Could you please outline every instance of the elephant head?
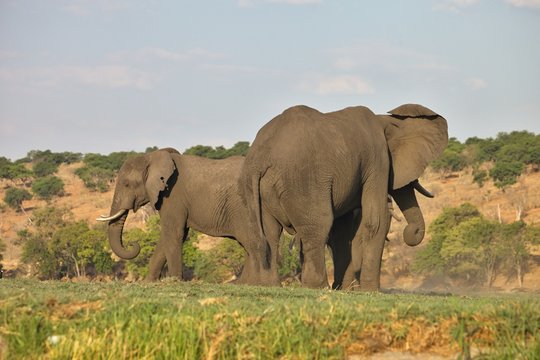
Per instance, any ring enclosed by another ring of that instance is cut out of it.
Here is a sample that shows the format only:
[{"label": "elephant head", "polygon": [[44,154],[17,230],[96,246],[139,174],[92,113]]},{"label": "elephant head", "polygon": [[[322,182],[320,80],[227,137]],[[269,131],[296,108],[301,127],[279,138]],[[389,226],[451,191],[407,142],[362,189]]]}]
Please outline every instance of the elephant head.
[{"label": "elephant head", "polygon": [[403,234],[404,242],[411,246],[416,246],[422,241],[425,233],[425,222],[416,198],[415,190],[428,197],[434,197],[418,183],[418,179],[430,162],[437,158],[447,146],[448,140],[447,123],[444,118],[426,107],[414,104],[406,104],[387,112],[391,115],[381,115],[382,119],[385,123],[385,133],[392,164],[390,174],[389,192],[404,215],[408,223]]},{"label": "elephant head", "polygon": [[127,159],[122,166],[118,174],[111,208],[110,216],[100,216],[97,221],[108,221],[108,236],[111,248],[116,255],[127,260],[135,258],[139,254],[140,246],[133,243],[129,249],[123,245],[122,236],[123,229],[129,210],[136,211],[143,206],[150,203],[158,210],[160,205],[160,193],[167,190],[168,186],[172,186],[173,176],[176,172],[176,167],[171,155],[173,153],[180,154],[176,149],[168,148]]}]

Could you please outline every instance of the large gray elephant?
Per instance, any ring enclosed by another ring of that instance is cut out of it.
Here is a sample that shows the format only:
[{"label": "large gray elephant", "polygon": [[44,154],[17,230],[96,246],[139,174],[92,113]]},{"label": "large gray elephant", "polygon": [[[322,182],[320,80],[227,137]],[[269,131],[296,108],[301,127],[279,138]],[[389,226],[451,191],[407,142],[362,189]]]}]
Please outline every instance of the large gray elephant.
[{"label": "large gray elephant", "polygon": [[133,243],[131,248],[126,248],[122,242],[122,232],[129,210],[136,211],[148,202],[159,211],[161,228],[160,238],[150,260],[147,280],[157,280],[166,261],[170,276],[182,277],[182,244],[191,228],[209,235],[236,239],[247,252],[246,261],[239,282],[251,284],[272,285],[278,283],[278,278],[271,278],[268,261],[268,245],[255,236],[257,227],[251,226],[247,210],[238,192],[238,178],[244,161],[243,157],[232,157],[221,160],[214,160],[196,156],[182,155],[174,149],[168,148],[127,159],[119,171],[111,209],[110,216],[103,216],[97,219],[109,222],[108,231],[109,242],[114,253],[124,259],[131,259],[139,255],[140,246]]},{"label": "large gray elephant", "polygon": [[282,227],[300,238],[303,253],[302,282],[304,286],[320,288],[328,286],[324,256],[324,248],[335,220],[359,208],[363,209],[361,219],[351,244],[351,259],[344,281],[344,287],[357,276],[361,290],[378,290],[380,286],[380,265],[389,222],[387,199],[390,193],[408,222],[402,238],[409,245],[414,246],[422,241],[425,230],[424,220],[415,195],[415,189],[423,190],[417,180],[431,161],[438,157],[447,145],[448,139],[446,120],[431,110],[417,104],[407,104],[390,111],[388,115],[376,115],[366,107],[351,107],[335,112],[323,113],[305,106],[292,107],[268,122],[258,133],[246,158],[240,179],[242,195],[248,206],[253,220],[259,225],[259,237],[268,240],[274,252]]}]

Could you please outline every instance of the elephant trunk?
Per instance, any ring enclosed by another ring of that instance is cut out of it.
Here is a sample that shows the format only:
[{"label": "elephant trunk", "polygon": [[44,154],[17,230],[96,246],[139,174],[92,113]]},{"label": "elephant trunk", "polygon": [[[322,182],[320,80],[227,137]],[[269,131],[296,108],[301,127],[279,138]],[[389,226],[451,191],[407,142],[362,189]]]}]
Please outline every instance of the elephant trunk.
[{"label": "elephant trunk", "polygon": [[404,216],[408,224],[403,231],[403,238],[405,243],[410,246],[415,246],[421,243],[425,234],[425,222],[423,216],[416,198],[414,184],[409,184],[399,189],[391,191],[391,194]]},{"label": "elephant trunk", "polygon": [[[125,210],[123,214],[116,219],[109,222],[108,229],[108,235],[109,241],[111,248],[115,254],[119,257],[123,259],[128,260],[135,258],[140,252],[140,248],[139,244],[133,244],[127,249],[123,244],[122,239],[122,235],[125,222],[128,214],[128,210]],[[113,209],[110,214],[117,214],[117,209]]]}]

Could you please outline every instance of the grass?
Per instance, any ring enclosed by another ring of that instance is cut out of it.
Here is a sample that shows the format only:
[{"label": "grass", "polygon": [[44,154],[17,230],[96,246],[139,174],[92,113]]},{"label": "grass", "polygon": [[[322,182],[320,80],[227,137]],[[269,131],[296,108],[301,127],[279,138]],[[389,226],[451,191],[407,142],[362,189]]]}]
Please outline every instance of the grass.
[{"label": "grass", "polygon": [[107,283],[72,283],[48,281],[2,279],[0,283],[0,358],[97,359],[337,359],[388,351],[437,354],[468,358],[472,353],[475,357],[503,359],[540,359],[540,298],[539,294],[471,297],[427,295],[343,292],[297,288],[268,288],[169,281],[152,284],[115,282]]}]

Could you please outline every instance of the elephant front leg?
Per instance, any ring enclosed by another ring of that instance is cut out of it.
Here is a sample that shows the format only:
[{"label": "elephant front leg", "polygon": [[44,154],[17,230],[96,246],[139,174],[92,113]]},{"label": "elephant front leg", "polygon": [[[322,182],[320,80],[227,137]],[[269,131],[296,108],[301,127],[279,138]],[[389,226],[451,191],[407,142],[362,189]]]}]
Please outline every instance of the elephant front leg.
[{"label": "elephant front leg", "polygon": [[177,229],[169,229],[169,231],[164,234],[167,238],[166,239],[164,248],[165,254],[167,261],[167,266],[168,270],[167,275],[172,277],[176,277],[182,280],[183,270],[183,258],[182,249],[183,243],[187,235],[188,230],[183,228],[181,229],[175,228]]},{"label": "elephant front leg", "polygon": [[166,260],[165,254],[161,248],[161,243],[158,243],[154,252],[150,259],[149,264],[149,270],[145,280],[151,282],[158,280],[162,269],[165,264]]}]

